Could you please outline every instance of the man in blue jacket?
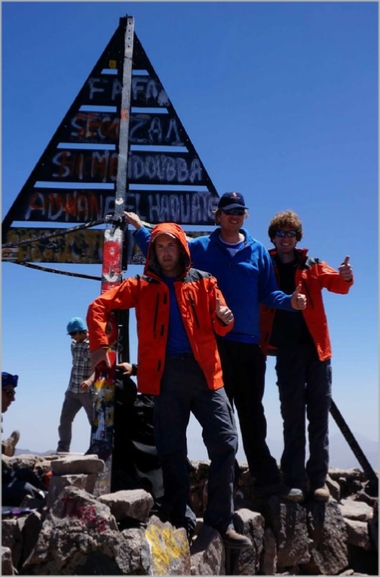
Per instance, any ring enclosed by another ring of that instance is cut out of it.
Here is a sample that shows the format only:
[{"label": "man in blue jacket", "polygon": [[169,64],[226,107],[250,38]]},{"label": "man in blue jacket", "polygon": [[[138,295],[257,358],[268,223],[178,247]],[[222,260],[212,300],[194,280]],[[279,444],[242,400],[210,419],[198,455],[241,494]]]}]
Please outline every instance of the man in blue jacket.
[{"label": "man in blue jacket", "polygon": [[[301,490],[284,487],[281,482],[279,469],[266,443],[267,425],[262,401],[264,393],[266,363],[260,347],[259,315],[261,302],[271,307],[290,311],[304,309],[306,305],[306,297],[300,293],[298,286],[292,295],[287,295],[278,289],[270,256],[263,244],[251,237],[248,231],[242,227],[248,214],[243,195],[237,192],[226,192],[220,199],[215,215],[215,222],[218,228],[208,236],[202,236],[188,241],[193,264],[196,268],[210,272],[215,277],[228,305],[233,312],[235,320],[234,328],[224,337],[218,339],[218,346],[222,364],[225,389],[230,400],[235,406],[238,414],[244,449],[251,474],[254,478],[257,492],[263,494],[281,493],[284,497],[296,501],[303,497]],[[137,229],[133,233],[136,243],[146,256],[150,237],[150,232],[135,213],[125,212],[126,221]]]}]

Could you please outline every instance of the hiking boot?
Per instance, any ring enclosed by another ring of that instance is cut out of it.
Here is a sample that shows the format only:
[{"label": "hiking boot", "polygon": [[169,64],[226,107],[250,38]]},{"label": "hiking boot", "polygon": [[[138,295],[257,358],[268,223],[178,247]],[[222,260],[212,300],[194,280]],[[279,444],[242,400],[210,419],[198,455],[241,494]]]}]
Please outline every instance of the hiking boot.
[{"label": "hiking boot", "polygon": [[285,499],[294,502],[302,502],[304,499],[304,494],[302,490],[298,488],[291,488],[284,485],[282,492],[278,495]]},{"label": "hiking boot", "polygon": [[187,527],[185,528],[189,545],[190,546],[191,546],[193,539],[193,538],[195,534],[195,528],[191,527]]},{"label": "hiking boot", "polygon": [[249,538],[236,532],[234,528],[231,528],[226,530],[224,534],[222,534],[222,538],[225,546],[229,548],[239,549],[241,550],[251,548],[253,547],[252,543]]},{"label": "hiking boot", "polygon": [[268,497],[274,495],[281,497],[294,502],[300,502],[304,500],[304,495],[302,490],[298,488],[290,488],[282,482],[270,485],[254,487],[254,495],[260,497]]},{"label": "hiking boot", "polygon": [[321,487],[319,487],[311,491],[313,499],[317,501],[323,502],[327,502],[328,501],[330,496],[330,492],[326,484],[325,484]]},{"label": "hiking boot", "polygon": [[17,429],[11,433],[11,434],[9,438],[4,441],[3,440],[2,446],[3,444],[3,452],[6,456],[10,457],[14,456],[15,450],[15,448],[20,438],[20,433]]}]

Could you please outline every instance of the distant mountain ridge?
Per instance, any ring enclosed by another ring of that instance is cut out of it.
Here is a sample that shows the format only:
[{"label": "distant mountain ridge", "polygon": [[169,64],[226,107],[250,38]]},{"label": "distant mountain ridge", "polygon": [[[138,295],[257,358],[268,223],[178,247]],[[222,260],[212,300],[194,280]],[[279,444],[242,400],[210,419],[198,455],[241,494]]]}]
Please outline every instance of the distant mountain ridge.
[{"label": "distant mountain ridge", "polygon": [[50,450],[43,452],[32,451],[28,449],[15,448],[15,456],[22,455],[29,455],[29,454],[33,455],[42,456],[46,456],[54,454],[55,452],[54,450]]},{"label": "distant mountain ridge", "polygon": [[[330,455],[331,467],[344,469],[348,468],[357,467],[361,468],[360,464],[342,434],[337,433],[330,437]],[[375,471],[379,471],[379,446],[378,442],[371,441],[359,433],[355,433],[354,435],[365,456]]]},{"label": "distant mountain ridge", "polygon": [[[342,434],[337,433],[330,436],[330,468],[339,468],[346,469],[357,468],[362,469],[357,459]],[[375,471],[379,471],[379,446],[378,442],[371,441],[359,433],[353,433],[365,456]],[[279,463],[283,448],[283,444],[282,440],[267,439],[271,452]],[[26,454],[32,454],[42,456],[52,455],[56,452],[52,450],[43,452],[33,451],[26,449],[16,448],[15,455]],[[246,460],[241,443],[237,457],[239,462],[245,462]],[[195,460],[208,458],[203,455],[199,455],[195,456],[190,454],[189,458]],[[202,452],[204,448],[201,442],[199,446]]]},{"label": "distant mountain ridge", "polygon": [[[355,455],[342,434],[337,433],[330,436],[329,440],[330,450],[330,468],[339,468],[346,469],[357,468],[362,469],[362,468]],[[378,442],[372,441],[358,433],[353,433],[366,458],[375,471],[379,471],[379,446]],[[283,448],[283,441],[266,439],[271,452],[279,463]]]}]

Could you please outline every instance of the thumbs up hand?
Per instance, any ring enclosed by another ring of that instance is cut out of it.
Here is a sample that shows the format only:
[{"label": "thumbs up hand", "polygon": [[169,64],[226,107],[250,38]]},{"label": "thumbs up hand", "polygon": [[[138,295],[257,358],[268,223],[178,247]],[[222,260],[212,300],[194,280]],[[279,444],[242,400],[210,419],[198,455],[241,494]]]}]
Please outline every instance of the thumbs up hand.
[{"label": "thumbs up hand", "polygon": [[351,282],[353,277],[353,273],[352,268],[349,262],[350,257],[346,256],[342,264],[340,265],[338,269],[339,273],[345,281],[350,282]]},{"label": "thumbs up hand", "polygon": [[302,294],[301,295],[302,286],[300,283],[292,295],[291,299],[291,303],[292,307],[296,310],[301,310],[305,309],[307,304],[307,300],[306,295]]},{"label": "thumbs up hand", "polygon": [[216,297],[216,305],[215,312],[217,317],[220,321],[226,325],[228,325],[233,321],[234,317],[232,311],[226,306],[221,306],[221,305],[219,297]]}]

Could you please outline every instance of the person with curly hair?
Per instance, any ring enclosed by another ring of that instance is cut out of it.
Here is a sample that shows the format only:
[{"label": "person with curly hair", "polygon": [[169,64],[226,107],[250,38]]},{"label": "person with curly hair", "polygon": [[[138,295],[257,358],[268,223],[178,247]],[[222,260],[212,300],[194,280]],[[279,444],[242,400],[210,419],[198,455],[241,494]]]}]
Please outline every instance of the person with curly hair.
[{"label": "person with curly hair", "polygon": [[[296,314],[262,305],[261,310],[261,348],[265,354],[276,354],[276,369],[283,426],[284,448],[281,460],[281,467],[286,484],[300,489],[316,500],[325,501],[329,500],[329,490],[326,484],[329,461],[329,448],[328,425],[332,383],[331,360],[332,353],[327,320],[322,297],[322,289],[339,294],[347,294],[353,284],[353,271],[347,255],[336,271],[321,259],[308,257],[308,249],[296,248],[303,235],[302,223],[298,215],[291,209],[275,214],[269,224],[268,235],[275,248],[269,251],[271,256],[279,288],[290,295],[298,285],[302,284],[302,291],[307,297],[308,306]],[[305,412],[308,422],[309,457],[305,468],[306,444]]]}]

